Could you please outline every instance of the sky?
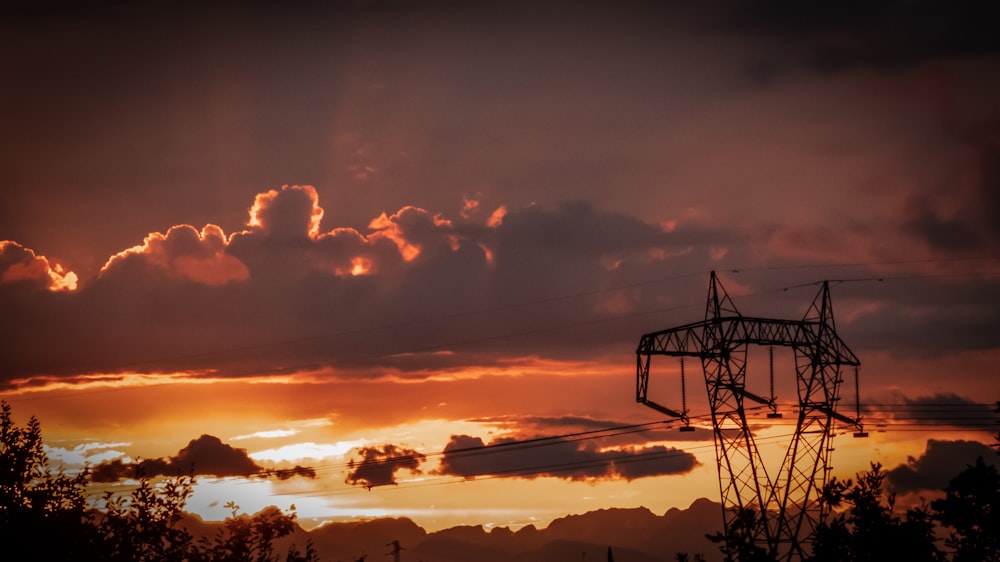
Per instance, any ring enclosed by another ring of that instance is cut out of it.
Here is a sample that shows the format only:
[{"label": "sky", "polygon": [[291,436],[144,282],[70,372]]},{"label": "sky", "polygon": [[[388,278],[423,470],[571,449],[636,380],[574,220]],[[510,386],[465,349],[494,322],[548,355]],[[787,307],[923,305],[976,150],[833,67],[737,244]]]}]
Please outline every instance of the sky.
[{"label": "sky", "polygon": [[[699,368],[686,366],[686,401],[698,430],[687,434],[635,401],[635,350],[641,334],[702,320],[710,271],[715,271],[743,315],[801,319],[823,280],[830,280],[837,332],[862,361],[857,384],[847,375],[842,410],[850,413],[859,394],[870,438],[838,437],[832,472],[844,478],[881,461],[903,499],[926,496],[994,442],[993,411],[1000,387],[1000,40],[994,31],[999,11],[991,2],[830,2],[806,11],[797,2],[597,2],[519,1],[193,2],[5,2],[0,17],[0,294],[0,395],[18,419],[39,418],[52,462],[71,470],[91,467],[94,493],[127,489],[138,470],[153,476],[194,470],[199,480],[190,508],[208,519],[225,517],[230,499],[250,513],[270,504],[295,509],[303,524],[386,516],[408,516],[429,530],[460,524],[541,527],[556,516],[614,507],[684,508],[700,496],[718,501],[718,476]],[[673,408],[681,405],[680,365],[654,361],[650,397]],[[792,356],[775,352],[776,394],[786,411],[796,399]],[[763,455],[780,459],[789,425],[770,425],[755,411]],[[767,350],[753,349],[747,388],[767,395]]]}]

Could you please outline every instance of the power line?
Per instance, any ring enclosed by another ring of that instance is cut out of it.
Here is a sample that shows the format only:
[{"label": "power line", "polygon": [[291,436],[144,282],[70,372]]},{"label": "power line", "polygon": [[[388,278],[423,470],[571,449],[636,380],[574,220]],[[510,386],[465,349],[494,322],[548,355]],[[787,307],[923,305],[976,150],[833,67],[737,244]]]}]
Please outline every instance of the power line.
[{"label": "power line", "polygon": [[[442,456],[471,456],[491,454],[512,450],[518,450],[612,437],[640,432],[650,431],[660,426],[670,427],[674,422],[670,420],[660,420],[660,421],[614,426],[598,429],[509,441],[476,447],[462,447],[433,452],[402,455],[390,458],[365,461],[368,466],[393,465]],[[332,471],[348,469],[358,462],[350,461],[345,463],[325,464],[309,467],[317,471]],[[272,471],[265,469],[258,472],[244,475],[248,477],[258,477],[267,475]]]},{"label": "power line", "polygon": [[[672,429],[680,423],[676,420],[669,419],[645,423],[611,426],[597,429],[508,441],[480,446],[453,448],[427,453],[408,454],[390,458],[364,461],[368,467],[391,466],[445,456],[465,458],[599,439],[649,431]],[[431,484],[421,481],[421,485],[436,485],[502,478],[547,475],[608,465],[612,462],[636,462],[687,455],[691,451],[714,448],[714,444],[708,443],[682,449],[633,453],[607,457],[541,465],[533,465],[455,478]],[[969,418],[897,418],[889,420],[871,420],[865,425],[876,433],[913,432],[917,431],[951,433],[963,429],[989,431],[996,429],[997,418],[976,417],[976,423],[957,423]],[[340,463],[322,463],[308,468],[318,475],[348,470],[361,465],[357,460]],[[791,424],[791,419],[755,417],[768,407],[760,406],[746,409],[754,414],[749,417],[775,427]],[[109,491],[125,492],[134,487],[115,483],[90,483],[87,488],[98,493]],[[256,473],[236,476],[249,479],[236,484],[250,484],[253,478],[264,478],[273,473],[274,469],[264,469]],[[357,491],[358,485],[339,489],[298,495],[335,495]],[[786,438],[792,434],[757,437],[757,443],[766,443]],[[990,408],[990,404],[966,403],[953,406],[967,409]],[[695,422],[707,423],[710,418],[709,413],[690,417]],[[414,484],[400,484],[391,488],[376,486],[380,489],[412,488]],[[439,478],[449,478],[442,474]],[[940,423],[923,423],[936,421]]]}]

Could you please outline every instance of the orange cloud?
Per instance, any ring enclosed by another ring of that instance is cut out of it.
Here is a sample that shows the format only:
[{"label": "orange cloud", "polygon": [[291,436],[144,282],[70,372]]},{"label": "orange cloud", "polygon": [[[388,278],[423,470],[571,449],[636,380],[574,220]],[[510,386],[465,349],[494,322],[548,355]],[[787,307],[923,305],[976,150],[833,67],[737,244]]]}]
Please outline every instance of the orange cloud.
[{"label": "orange cloud", "polygon": [[495,228],[501,225],[505,216],[506,216],[507,212],[506,206],[502,205],[492,213],[487,222],[487,225],[492,228]]},{"label": "orange cloud", "polygon": [[480,243],[479,246],[482,250],[484,252],[484,256],[488,264],[493,264],[495,258],[494,253],[489,247],[484,244]]},{"label": "orange cloud", "polygon": [[693,454],[676,448],[659,445],[641,448],[633,447],[602,449],[590,442],[560,438],[550,439],[544,449],[532,446],[520,446],[516,438],[500,437],[487,445],[481,438],[467,435],[453,435],[445,448],[436,474],[453,475],[468,479],[484,476],[502,475],[510,477],[528,479],[551,477],[575,481],[594,481],[602,479],[624,479],[628,481],[651,476],[688,473],[701,464]]},{"label": "orange cloud", "polygon": [[372,265],[371,260],[362,256],[359,256],[352,258],[351,263],[350,275],[355,276],[365,275],[370,273]]},{"label": "orange cloud", "polygon": [[[249,211],[248,225],[252,228],[232,235],[227,253],[238,258],[253,271],[265,266],[269,272],[289,277],[299,277],[313,271],[327,272],[340,277],[353,277],[383,274],[393,270],[393,264],[412,262],[419,257],[428,258],[442,254],[460,252],[465,241],[475,241],[480,231],[468,224],[457,225],[440,213],[432,213],[419,207],[405,206],[393,213],[383,212],[368,223],[369,232],[364,234],[352,228],[342,226],[326,232],[320,231],[320,220],[323,216],[316,190],[311,186],[285,186],[278,190],[271,190],[257,195]],[[281,244],[272,244],[267,240],[281,240]]]},{"label": "orange cloud", "polygon": [[226,253],[228,242],[223,230],[215,225],[206,225],[200,232],[190,225],[178,225],[170,228],[166,234],[155,232],[148,235],[142,244],[125,250],[111,257],[100,270],[103,275],[130,260],[138,260],[166,272],[169,277],[214,286],[221,286],[233,281],[245,281],[249,276],[249,270],[239,259]]},{"label": "orange cloud", "polygon": [[257,195],[249,211],[250,216],[247,224],[264,232],[269,235],[280,237],[298,237],[302,235],[301,226],[304,222],[308,225],[305,233],[309,238],[316,239],[320,234],[320,223],[325,211],[319,205],[317,192],[312,185],[283,185],[279,191],[273,189]]},{"label": "orange cloud", "polygon": [[407,206],[391,216],[387,216],[384,212],[378,217],[372,220],[369,225],[370,230],[371,229],[376,231],[368,237],[372,240],[382,238],[390,240],[397,246],[401,255],[405,261],[413,261],[421,252],[421,247],[408,241],[404,235],[399,220],[406,211],[411,210],[427,212],[413,207]]},{"label": "orange cloud", "polygon": [[213,435],[203,434],[198,439],[193,439],[173,457],[146,459],[134,463],[124,462],[118,459],[100,464],[93,468],[90,479],[94,482],[114,482],[120,479],[142,475],[149,477],[161,475],[186,474],[194,474],[220,476],[254,476],[275,477],[283,480],[295,476],[315,477],[315,470],[297,465],[294,469],[280,470],[266,470],[259,466],[248,455],[246,449],[232,447]]},{"label": "orange cloud", "polygon": [[32,250],[12,241],[0,241],[0,282],[10,283],[23,282],[34,282],[42,285],[49,291],[56,292],[73,291],[77,289],[78,276],[72,271],[67,271],[60,264],[51,262],[44,256],[38,255]]},{"label": "orange cloud", "polygon": [[463,196],[463,208],[461,212],[461,216],[467,219],[473,216],[478,213],[480,204],[478,200]]}]

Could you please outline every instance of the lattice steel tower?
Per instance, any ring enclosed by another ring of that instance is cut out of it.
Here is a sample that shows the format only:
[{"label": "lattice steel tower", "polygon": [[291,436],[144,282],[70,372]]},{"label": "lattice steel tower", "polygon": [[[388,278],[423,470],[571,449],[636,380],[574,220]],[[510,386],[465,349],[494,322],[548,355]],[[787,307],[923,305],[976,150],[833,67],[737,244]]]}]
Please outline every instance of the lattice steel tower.
[{"label": "lattice steel tower", "polygon": [[[817,526],[827,512],[820,493],[827,481],[835,419],[856,428],[855,437],[865,437],[859,414],[854,419],[836,412],[844,367],[854,367],[855,384],[860,361],[836,333],[828,282],[824,282],[802,321],[748,317],[740,314],[713,271],[710,278],[705,320],[643,335],[637,350],[637,401],[666,415],[680,419],[689,428],[686,398],[680,411],[665,407],[648,398],[650,360],[653,355],[680,356],[683,381],[683,357],[700,358],[705,380],[711,413],[725,527],[728,531],[739,516],[753,510],[758,516],[749,530],[755,543],[780,560],[803,559]],[[773,395],[765,398],[746,389],[747,350],[750,345],[791,347],[794,352],[798,400],[798,420],[780,469],[774,480],[768,476],[749,425],[744,404],[746,400],[776,408]]]}]

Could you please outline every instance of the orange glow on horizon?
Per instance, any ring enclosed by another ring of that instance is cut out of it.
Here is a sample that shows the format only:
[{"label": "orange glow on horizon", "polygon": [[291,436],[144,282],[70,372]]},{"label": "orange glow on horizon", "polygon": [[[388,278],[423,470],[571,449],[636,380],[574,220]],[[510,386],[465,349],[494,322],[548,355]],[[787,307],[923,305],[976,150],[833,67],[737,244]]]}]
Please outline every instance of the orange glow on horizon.
[{"label": "orange glow on horizon", "polygon": [[70,376],[41,375],[18,379],[13,379],[8,383],[10,388],[3,391],[4,394],[19,395],[34,394],[65,390],[71,391],[106,390],[153,387],[168,385],[207,385],[240,381],[243,384],[289,384],[295,382],[307,382],[311,380],[308,374],[294,375],[276,375],[247,378],[232,378],[212,375],[210,370],[172,373],[134,373],[85,374]]},{"label": "orange glow on horizon", "polygon": [[[351,448],[397,444],[429,455],[444,450],[452,434],[479,437],[488,442],[570,430],[545,424],[565,417],[617,423],[642,423],[658,419],[632,401],[630,376],[623,379],[621,361],[568,361],[525,356],[476,367],[460,367],[447,372],[429,368],[422,372],[378,369],[377,376],[360,378],[356,372],[340,375],[331,369],[262,378],[227,378],[205,374],[112,375],[77,377],[77,384],[53,384],[8,396],[18,414],[39,416],[46,438],[68,452],[83,443],[134,443],[115,447],[115,452],[133,458],[169,457],[196,435],[208,433],[243,449],[261,466],[297,464],[313,467],[324,476],[316,479],[296,478],[285,481],[203,477],[187,509],[209,518],[213,504],[235,499],[250,512],[268,505],[296,504],[302,517],[305,501],[314,501],[310,516],[354,520],[378,508],[411,518],[429,530],[464,524],[539,518],[539,526],[556,517],[608,507],[647,507],[656,513],[687,505],[701,496],[718,502],[718,479],[707,417],[697,422],[706,437],[693,441],[673,427],[621,447],[612,443],[594,443],[608,450],[640,450],[659,445],[693,453],[701,465],[689,473],[625,480],[613,479],[573,482],[549,476],[468,480],[433,473],[437,459],[429,456],[420,476],[399,472],[398,485],[374,492],[344,484],[343,465],[352,457]],[[874,426],[869,440],[838,436],[833,460],[837,477],[850,478],[876,460],[889,469],[922,452],[927,435],[891,431],[891,419],[882,434]],[[755,431],[770,471],[783,459],[791,418],[783,419],[784,425],[761,419]],[[572,398],[564,407],[553,408],[549,397],[572,385]],[[464,492],[441,495],[441,485],[454,483]],[[110,400],[118,404],[114,415],[98,413]],[[481,392],[490,399],[469,404],[470,392]],[[33,390],[54,390],[52,402]],[[456,357],[456,352],[438,351],[427,355]],[[103,392],[136,388],[120,395]]]}]

